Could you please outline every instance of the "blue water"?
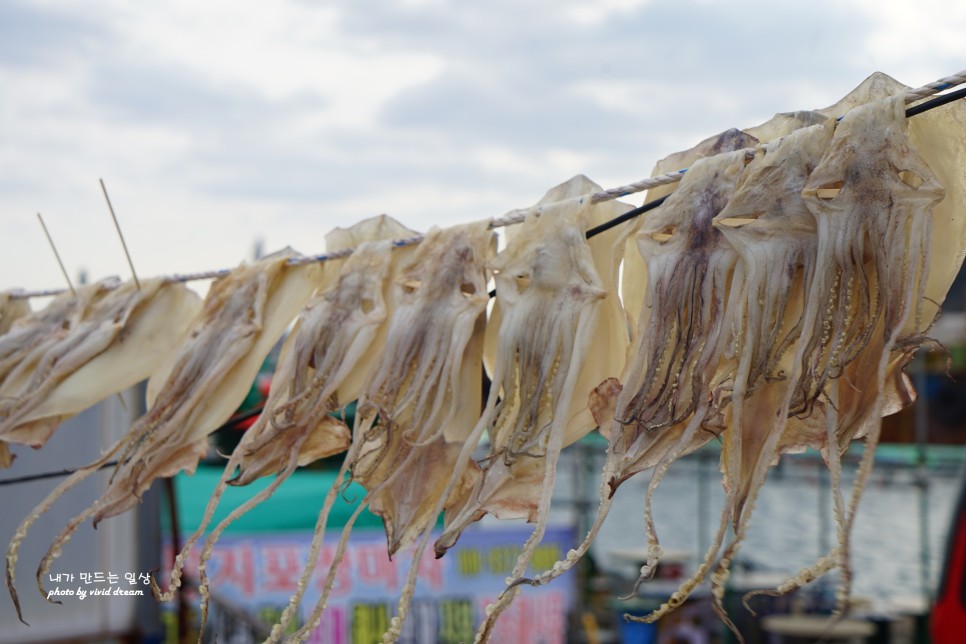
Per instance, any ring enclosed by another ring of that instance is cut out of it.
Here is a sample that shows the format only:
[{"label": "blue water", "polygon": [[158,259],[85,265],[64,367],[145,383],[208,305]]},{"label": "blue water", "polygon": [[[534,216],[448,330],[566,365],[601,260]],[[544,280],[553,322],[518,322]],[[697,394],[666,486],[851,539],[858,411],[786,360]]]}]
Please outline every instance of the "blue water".
[{"label": "blue water", "polygon": [[[869,599],[873,608],[887,610],[910,599],[925,600],[936,589],[951,517],[960,486],[959,467],[929,468],[920,477],[914,467],[877,463],[863,494],[852,536],[853,565],[855,574],[853,595]],[[779,469],[773,469],[755,507],[748,536],[739,557],[758,568],[787,573],[790,578],[835,545],[835,529],[827,471],[818,459],[788,458]],[[699,560],[716,529],[724,498],[716,454],[686,457],[673,465],[662,483],[654,500],[655,522],[664,550],[692,552],[691,566]],[[644,472],[624,483],[616,494],[612,510],[591,552],[603,569],[631,576],[635,573],[610,554],[616,549],[644,547],[643,500],[650,474]],[[566,454],[559,471],[565,473],[555,495],[562,500],[577,499],[594,500],[589,511],[596,512],[597,489],[603,454],[584,450],[579,479],[573,453]],[[843,477],[848,490],[855,475],[855,463],[846,465]]]}]

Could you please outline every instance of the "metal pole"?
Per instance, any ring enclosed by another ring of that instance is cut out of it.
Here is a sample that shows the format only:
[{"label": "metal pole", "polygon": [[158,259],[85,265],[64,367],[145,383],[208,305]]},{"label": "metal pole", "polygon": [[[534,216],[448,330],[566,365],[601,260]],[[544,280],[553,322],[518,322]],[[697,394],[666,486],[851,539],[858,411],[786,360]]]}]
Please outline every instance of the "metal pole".
[{"label": "metal pole", "polygon": [[698,453],[697,502],[697,523],[698,551],[696,561],[700,562],[703,558],[705,552],[710,545],[710,540],[708,536],[709,491],[708,487],[709,477],[707,471],[708,454],[706,449],[699,449]]},{"label": "metal pole", "polygon": [[831,502],[832,502],[829,472],[821,460],[817,460],[817,467],[819,482],[818,505],[818,513],[819,517],[818,528],[818,555],[820,558],[828,555],[831,548],[829,539],[829,535],[831,527],[831,522],[829,514]]},{"label": "metal pole", "polygon": [[[155,483],[143,495],[137,511],[138,558],[138,570],[146,572],[160,569],[162,556],[160,515],[161,509],[160,482]],[[143,642],[156,643],[163,641],[165,632],[160,605],[149,592],[139,601],[136,611],[139,630],[138,639]],[[145,412],[145,399],[146,381],[134,386],[135,395],[130,405],[131,422]]]},{"label": "metal pole", "polygon": [[918,488],[919,508],[920,574],[921,592],[928,605],[931,601],[932,590],[930,579],[930,566],[931,554],[929,536],[929,482],[927,465],[928,447],[928,406],[926,361],[921,351],[916,360],[915,378],[918,398],[915,404],[915,434],[917,450],[916,484]]}]

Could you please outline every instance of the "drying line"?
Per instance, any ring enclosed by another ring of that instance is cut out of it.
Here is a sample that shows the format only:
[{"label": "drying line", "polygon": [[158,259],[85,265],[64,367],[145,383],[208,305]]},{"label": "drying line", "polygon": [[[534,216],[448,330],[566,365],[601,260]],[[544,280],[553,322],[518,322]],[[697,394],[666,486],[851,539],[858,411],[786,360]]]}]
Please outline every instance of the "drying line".
[{"label": "drying line", "polygon": [[[75,469],[68,469],[27,475],[0,480],[0,486],[29,482],[51,478],[56,478],[68,476],[80,470],[86,468],[82,467]],[[109,461],[96,468],[100,470],[108,468],[118,464],[118,461]]]},{"label": "drying line", "polygon": [[961,84],[966,83],[966,69],[957,73],[938,80],[919,88],[907,92],[905,99],[906,104],[928,97]]},{"label": "drying line", "polygon": [[[591,202],[596,203],[622,197],[656,187],[680,181],[688,169],[683,169],[660,175],[591,194]],[[966,82],[966,69],[905,93],[906,105]],[[935,98],[906,110],[906,117],[917,115],[966,96],[966,88]],[[169,275],[164,278],[169,282],[183,282],[226,277],[234,269],[220,269],[211,271]],[[340,259],[352,254],[353,248],[336,252],[293,258],[288,261],[288,265],[301,265]],[[502,216],[491,219],[489,227],[496,228],[522,223],[530,208],[512,210]],[[594,234],[602,232],[663,203],[662,199],[644,205],[626,213],[613,222],[608,222],[598,227]],[[49,289],[36,291],[14,291],[10,293],[11,299],[19,299],[57,295],[63,293],[65,289]],[[393,247],[402,247],[417,244],[424,239],[424,235],[416,235],[409,238],[394,240]],[[751,147],[745,154],[753,154]]]}]

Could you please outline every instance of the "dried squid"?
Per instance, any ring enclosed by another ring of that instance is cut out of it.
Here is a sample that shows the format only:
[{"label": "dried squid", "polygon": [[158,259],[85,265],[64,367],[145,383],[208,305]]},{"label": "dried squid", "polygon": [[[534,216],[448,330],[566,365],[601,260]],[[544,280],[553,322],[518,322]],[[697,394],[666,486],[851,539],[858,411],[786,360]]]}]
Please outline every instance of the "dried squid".
[{"label": "dried squid", "polygon": [[36,447],[42,446],[62,421],[112,394],[127,388],[148,377],[159,365],[183,333],[200,307],[200,299],[182,284],[172,283],[157,278],[137,283],[130,281],[108,290],[101,289],[64,333],[53,333],[10,373],[0,389],[0,440],[27,444]]},{"label": "dried squid", "polygon": [[358,396],[360,379],[352,374],[367,373],[379,355],[379,332],[387,316],[383,287],[393,263],[392,240],[412,236],[413,232],[385,216],[363,221],[347,230],[337,229],[327,234],[326,245],[328,254],[352,251],[347,259],[327,261],[318,293],[305,305],[283,347],[263,413],[247,431],[232,454],[195,533],[185,543],[172,568],[168,593],[154,592],[167,601],[180,584],[181,573],[188,551],[207,529],[227,485],[245,485],[263,476],[278,475],[269,486],[230,513],[209,535],[203,547],[199,567],[203,620],[207,612],[208,581],[205,564],[217,538],[231,522],[272,495],[297,467],[345,450],[349,445],[349,431],[342,420],[331,415]]},{"label": "dried squid", "polygon": [[[821,398],[803,421],[814,425],[810,446],[821,449],[832,474],[833,498],[838,526],[838,548],[775,591],[787,593],[836,566],[842,570],[838,608],[847,609],[851,581],[850,532],[857,504],[872,465],[880,427],[877,416],[893,413],[913,401],[916,394],[901,369],[920,346],[961,263],[964,250],[964,180],[956,170],[966,159],[962,138],[966,131],[966,109],[957,104],[905,121],[901,98],[880,100],[846,115],[829,156],[810,180],[804,198],[821,226],[823,247],[820,262],[830,276],[815,281],[823,289],[809,313],[821,329],[796,355],[803,356],[805,376],[801,391],[808,393],[827,380]],[[847,509],[840,490],[840,455],[852,439],[866,434],[866,446]],[[868,92],[881,85],[900,94],[906,88],[878,74],[859,87]],[[836,298],[847,308],[822,307]],[[852,243],[852,258],[842,251],[845,243]],[[786,435],[797,419],[791,418]],[[838,238],[847,234],[851,242]]]},{"label": "dried squid", "polygon": [[[8,404],[12,397],[5,391],[20,388],[4,386],[9,376],[18,366],[29,362],[29,356],[35,351],[42,351],[43,343],[52,343],[63,337],[77,320],[89,299],[102,293],[107,283],[100,283],[83,288],[76,294],[68,292],[56,297],[44,308],[38,312],[31,313],[26,299],[14,299],[8,291],[0,295],[0,341],[0,404]],[[0,468],[10,467],[14,457],[9,450],[8,443],[0,437]],[[14,379],[21,380],[29,376],[29,366],[20,370],[22,375]],[[108,284],[116,286],[116,279]]]},{"label": "dried squid", "polygon": [[[789,135],[758,147],[727,204],[713,220],[715,229],[737,254],[729,297],[723,316],[728,335],[725,355],[736,364],[718,392],[731,404],[724,406],[726,430],[722,434],[722,467],[727,498],[717,533],[698,569],[660,609],[647,618],[652,621],[681,602],[707,574],[723,542],[729,523],[741,534],[751,512],[742,513],[747,500],[753,501],[768,469],[780,452],[810,440],[799,432],[785,432],[791,396],[799,391],[800,355],[792,355],[800,337],[810,329],[803,314],[806,298],[814,288],[817,238],[815,220],[801,198],[801,190],[826,151],[835,123],[830,119],[822,124],[793,130]],[[720,591],[737,546],[737,540],[727,548],[714,581],[718,613],[730,624],[720,604]]]},{"label": "dried squid", "polygon": [[14,322],[21,318],[28,316],[31,312],[29,302],[26,298],[20,297],[16,297],[17,292],[13,291],[0,292],[0,336],[7,333],[10,329]]},{"label": "dried squid", "polygon": [[[17,320],[28,315],[31,310],[28,302],[26,298],[13,298],[14,292],[5,291],[0,294],[0,337],[8,332],[13,323]],[[14,458],[5,442],[0,442],[0,468],[5,468],[10,466]]]},{"label": "dried squid", "polygon": [[20,382],[29,377],[37,360],[37,356],[42,355],[48,347],[66,337],[74,326],[80,322],[87,307],[119,284],[115,277],[94,284],[80,287],[75,293],[65,292],[55,297],[42,309],[21,317],[11,325],[8,331],[0,336],[0,399],[9,397],[4,392],[11,386],[6,383],[15,380]]},{"label": "dried squid", "polygon": [[[512,583],[545,584],[570,569],[588,549],[607,516],[616,488],[634,473],[656,467],[645,498],[645,525],[649,545],[648,558],[638,582],[645,580],[656,565],[660,552],[650,510],[651,498],[671,462],[702,445],[721,433],[721,398],[709,394],[733,367],[733,362],[724,359],[725,330],[722,318],[736,254],[712,225],[713,218],[723,209],[744,169],[747,146],[755,144],[754,138],[733,130],[699,144],[699,148],[732,150],[697,160],[662,206],[644,218],[635,234],[644,269],[632,275],[625,264],[624,284],[646,278],[646,297],[641,301],[634,353],[628,362],[623,387],[614,377],[600,385],[590,396],[602,428],[609,426],[609,445],[604,467],[598,514],[583,542],[549,570],[532,579],[517,579]],[[624,292],[644,296],[645,290],[638,287]]]},{"label": "dried squid", "polygon": [[[346,403],[361,396],[383,356],[388,334],[387,321],[391,319],[398,303],[393,285],[415,251],[415,246],[400,246],[390,241],[415,237],[417,233],[405,228],[390,218],[384,216],[355,225],[348,229],[338,229],[327,236],[327,244],[335,248],[357,248],[346,263],[334,294],[335,300],[355,310],[333,341],[340,346],[352,346],[343,357],[332,362],[331,388],[327,386],[336,400]],[[283,612],[279,623],[272,629],[272,639],[277,640],[293,618],[315,569],[325,534],[329,513],[358,448],[354,442],[345,457],[336,481],[327,493],[314,530],[307,563],[301,574],[296,591]],[[334,321],[321,318],[312,323],[323,336],[333,332],[322,328],[322,324]],[[324,345],[313,350],[311,342],[306,342],[305,351],[325,351]]]},{"label": "dried squid", "polygon": [[[356,518],[366,505],[384,520],[390,557],[431,529],[442,507],[446,512],[469,479],[464,472],[475,468],[467,453],[476,443],[466,443],[479,417],[482,400],[482,358],[486,308],[488,301],[486,264],[495,250],[495,238],[486,221],[444,229],[431,229],[392,283],[394,310],[388,328],[384,353],[370,375],[356,412],[353,443],[343,469],[350,468],[352,479],[365,487],[369,493],[346,524],[319,601],[298,635],[306,635],[314,628],[326,606],[337,568]],[[398,616],[394,618],[388,638],[397,637],[406,615],[418,565],[413,562]],[[449,491],[447,483],[454,478],[457,486]]]},{"label": "dried squid", "polygon": [[[759,488],[766,469],[780,453],[808,445],[821,447],[827,444],[824,410],[826,401],[818,399],[822,389],[808,386],[808,377],[803,375],[801,352],[793,361],[792,355],[797,337],[811,332],[802,318],[803,310],[802,292],[813,290],[800,283],[807,273],[814,270],[815,260],[811,269],[804,263],[797,269],[799,276],[792,281],[794,288],[780,296],[778,301],[763,302],[752,315],[761,315],[763,307],[777,316],[768,321],[756,320],[754,324],[762,346],[748,354],[741,349],[731,349],[731,356],[745,357],[746,370],[758,365],[756,377],[752,372],[742,374],[744,395],[730,391],[736,384],[723,382],[715,392],[725,412],[724,425],[737,427],[722,434],[725,442],[724,467],[731,508],[726,510],[717,542],[720,546],[726,517],[731,517],[736,531],[748,520],[741,512],[750,490]],[[909,346],[919,340],[935,313],[960,265],[964,250],[964,218],[955,205],[962,204],[964,180],[954,170],[962,165],[966,151],[961,138],[949,133],[963,131],[964,123],[963,112],[941,114],[937,111],[924,114],[929,120],[918,117],[911,124],[913,142],[921,141],[924,156],[941,176],[949,194],[956,194],[936,207],[932,217],[933,221],[952,228],[955,233],[945,237],[947,250],[943,255],[934,254],[930,257],[926,298],[919,300],[919,306],[929,310],[929,314],[920,314],[916,322],[907,324],[897,350],[888,361],[888,375],[882,389],[885,398],[880,409],[882,415],[895,412],[911,402],[914,392],[900,369],[911,353]],[[746,132],[768,140],[823,121],[826,115],[835,113],[844,105],[857,105],[907,89],[883,75],[876,73],[841,103],[818,113],[803,112],[777,115],[772,121]],[[750,187],[759,181],[775,183],[778,166],[785,166],[774,153],[778,150],[768,148],[773,162],[761,166],[762,148],[755,162],[759,167],[756,178],[751,167],[745,175],[745,205],[728,205],[715,223],[724,232],[729,226],[752,227],[742,233],[752,233],[766,217],[763,202],[780,196],[762,194],[757,205],[748,201]],[[604,385],[595,393],[602,422],[612,413],[613,399],[620,390],[620,382],[613,381]],[[519,580],[534,583],[544,582],[563,572],[584,552],[593,534],[593,530],[577,553],[573,551],[551,571],[534,580]],[[778,273],[758,280],[787,281],[790,276],[782,273],[783,262],[774,260],[773,251],[762,250],[758,262],[769,262],[767,270]],[[625,305],[644,298],[644,290],[635,281],[624,279]],[[771,425],[772,431],[764,448],[760,445],[762,433],[750,428],[756,423],[734,419],[734,413]],[[684,153],[669,158],[668,163],[656,169],[655,174],[672,171],[694,162]],[[749,326],[738,325],[730,330],[735,348],[743,337],[746,344],[756,342]],[[745,284],[743,297],[741,289],[733,289],[727,306],[733,320],[736,306],[744,296],[752,304],[750,286]],[[804,224],[801,199],[789,188],[783,198],[789,201],[785,209],[797,200],[798,222]],[[815,162],[813,150],[811,161],[799,171],[795,182],[800,189]],[[835,384],[838,388],[853,387],[859,376],[852,367],[851,377]],[[722,559],[723,569],[727,567],[741,538],[732,543]],[[696,581],[691,580],[671,600],[672,604],[679,603]],[[648,194],[649,198],[662,196],[674,189],[668,185]],[[708,555],[698,575],[705,575],[717,546]],[[779,247],[783,231],[774,230],[769,237]],[[785,424],[784,415],[790,407],[805,418],[791,417]],[[808,236],[800,237],[797,225],[787,232],[802,243]],[[820,563],[809,575],[819,574],[822,566],[828,567],[831,558]],[[625,271],[634,265],[635,256],[631,253],[625,261]],[[718,585],[723,584],[726,577],[720,571],[716,577]],[[729,407],[733,394],[735,408],[742,407],[737,413]],[[786,401],[782,412],[783,392],[792,398]],[[762,333],[769,325],[775,334]],[[775,305],[787,307],[785,311],[775,310]],[[801,249],[799,257],[804,259],[808,254]],[[794,247],[796,241],[788,240],[787,245]],[[736,270],[742,271],[740,258]],[[827,124],[823,127],[829,132],[832,128]],[[778,314],[784,319],[779,325]],[[710,140],[701,145],[709,147]],[[765,172],[767,165],[775,166]],[[734,447],[743,444],[744,450]],[[782,305],[784,299],[792,300]],[[855,432],[843,431],[847,435]]]},{"label": "dried squid", "polygon": [[[692,148],[671,154],[657,162],[652,172],[652,176],[675,173],[686,174],[687,168],[699,159],[754,146],[759,141],[756,137],[736,129],[731,129],[701,141]],[[632,331],[635,335],[635,343],[639,341],[636,337],[641,316],[646,313],[645,302],[649,281],[646,262],[639,251],[635,234],[627,239],[627,247],[623,259],[623,269],[626,276],[621,285],[621,294],[627,316],[630,322]],[[645,202],[651,202],[671,194],[681,184],[673,182],[647,190]],[[609,432],[609,422],[600,426],[603,432]],[[646,221],[649,215],[644,215],[639,221]]]},{"label": "dried squid", "polygon": [[[831,120],[823,124],[801,129],[759,148],[733,198],[713,222],[739,254],[727,316],[734,337],[730,350],[738,363],[730,387],[729,431],[724,435],[722,463],[730,506],[727,510],[734,524],[744,523],[742,509],[752,489],[756,490],[764,480],[762,470],[775,461],[778,438],[784,439],[782,451],[811,442],[807,426],[798,427],[794,420],[783,436],[790,407],[806,407],[805,399],[815,400],[817,392],[808,395],[803,386],[799,338],[810,333],[813,325],[806,314],[805,301],[815,292],[818,235],[816,222],[802,199],[801,190],[825,152],[835,127]],[[805,432],[799,439],[797,431]]]},{"label": "dried squid", "polygon": [[[22,393],[29,387],[35,371],[43,356],[65,339],[80,322],[87,308],[119,284],[115,277],[94,284],[80,287],[76,292],[66,292],[56,297],[44,308],[37,312],[21,315],[24,301],[6,299],[5,322],[1,323],[9,328],[0,338],[0,423],[6,418]],[[0,433],[0,465],[8,466],[12,461],[7,445],[9,440]],[[40,447],[53,427],[49,431],[37,430],[42,436],[35,439],[27,432],[21,432],[20,441]]]},{"label": "dried squid", "polygon": [[101,459],[75,472],[53,491],[19,526],[7,550],[7,583],[19,613],[19,605],[13,583],[13,572],[19,546],[33,522],[65,491],[94,472],[110,458],[120,451],[120,461],[107,489],[98,500],[69,522],[44,557],[38,570],[38,583],[53,561],[62,546],[82,522],[92,515],[95,522],[133,507],[155,478],[173,475],[181,469],[192,471],[207,449],[207,435],[221,425],[242,402],[263,359],[315,288],[320,268],[316,265],[287,266],[291,252],[281,252],[249,266],[242,266],[212,284],[199,316],[194,320],[178,346],[149,380],[147,393],[149,409]]},{"label": "dried squid", "polygon": [[[767,154],[748,176],[748,183],[721,215],[720,223],[750,221],[722,229],[742,252],[745,268],[779,274],[782,264],[764,249],[781,249],[782,242],[761,237],[768,231],[768,211],[806,224],[810,215],[814,249],[801,253],[801,280],[776,287],[776,295],[768,296],[750,291],[742,311],[746,340],[733,390],[731,429],[725,434],[722,463],[728,495],[719,540],[729,511],[736,536],[726,548],[712,578],[717,610],[727,620],[721,606],[729,565],[743,540],[754,501],[768,470],[781,453],[809,446],[821,450],[832,475],[833,503],[838,525],[838,548],[777,590],[786,593],[837,565],[841,570],[840,609],[846,609],[851,581],[849,537],[855,510],[874,455],[881,417],[910,403],[915,395],[900,369],[909,361],[930,321],[924,316],[932,208],[942,197],[944,191],[908,141],[902,96],[858,107],[844,117],[829,145],[826,133],[803,131],[783,142],[769,164]],[[867,434],[866,449],[847,509],[842,496],[840,455],[853,439]],[[768,346],[774,354],[772,383],[757,384],[752,363],[756,347]],[[777,172],[769,166],[780,167],[783,179],[791,179],[784,203],[772,203]],[[773,330],[756,340],[751,332],[771,323]],[[771,303],[787,299],[792,307],[780,312]],[[760,285],[776,279],[774,275],[745,282]],[[805,230],[805,226],[788,223],[781,230]],[[795,244],[787,233],[781,239],[787,248]],[[788,353],[783,359],[773,347]],[[790,153],[797,163],[784,159]]]},{"label": "dried squid", "polygon": [[[630,338],[617,294],[617,269],[625,242],[619,231],[586,241],[585,230],[625,212],[629,207],[616,202],[593,205],[590,195],[600,188],[581,175],[555,188],[527,213],[525,222],[508,237],[507,246],[492,263],[498,299],[487,328],[487,341],[496,352],[491,363],[492,385],[484,412],[472,434],[477,437],[488,428],[492,445],[474,485],[467,487],[456,512],[447,514],[443,533],[435,545],[438,557],[453,545],[464,528],[489,512],[500,518],[526,518],[537,525],[520,553],[512,575],[522,575],[545,528],[560,450],[592,430],[595,424],[586,400],[591,390],[602,381],[619,373]],[[509,588],[489,610],[478,637],[485,639],[498,616],[518,591]],[[446,494],[454,488],[455,480],[451,477]]]},{"label": "dried squid", "polygon": [[[905,327],[887,358],[883,342],[888,343],[888,330],[877,323],[879,313],[870,313],[867,307],[896,306],[902,299],[894,294],[891,303],[880,298],[877,271],[869,258],[877,233],[866,231],[850,242],[843,241],[851,215],[845,210],[825,220],[824,244],[815,250],[816,260],[801,266],[805,283],[798,282],[783,296],[765,300],[764,308],[788,298],[785,327],[803,340],[789,347],[790,336],[763,334],[758,346],[780,347],[786,354],[772,381],[755,391],[754,378],[738,370],[729,431],[724,434],[722,465],[735,537],[723,553],[718,571],[712,576],[718,611],[728,568],[744,535],[750,512],[768,469],[782,453],[809,447],[821,450],[831,471],[834,508],[838,523],[838,549],[778,589],[788,592],[837,565],[841,566],[840,608],[845,608],[850,588],[849,533],[855,508],[871,463],[881,416],[893,413],[914,401],[915,393],[901,369],[906,364],[931,323],[960,264],[963,252],[963,218],[952,206],[962,202],[962,180],[955,171],[965,152],[954,132],[963,132],[962,109],[958,119],[951,111],[937,111],[911,121],[912,143],[922,139],[921,153],[938,172],[944,174],[949,196],[933,210],[932,221],[958,231],[946,237],[947,251],[942,255],[928,253],[928,243],[918,243],[913,232],[906,258],[925,257],[931,268],[899,269],[901,288],[911,290],[917,313],[906,317]],[[789,147],[793,138],[754,162],[745,182],[720,218],[723,230],[735,242],[745,259],[750,251],[760,256],[763,272],[780,270],[782,264],[761,248],[793,244],[785,230],[803,230],[800,225],[783,228],[781,235],[760,236],[767,228],[767,203],[775,199],[778,173],[795,179],[784,191],[786,203],[773,211],[784,218],[806,204],[793,193],[804,185],[802,171],[812,172],[818,148],[803,156],[810,144],[799,136],[816,137],[816,145],[825,135],[796,133],[794,148]],[[882,74],[874,74],[846,97],[821,113],[835,116],[853,107],[904,93],[908,88]],[[872,433],[847,514],[840,490],[840,452],[866,431]],[[917,193],[919,213],[907,221],[928,223],[930,206],[938,196],[934,182]],[[848,128],[839,133],[839,146],[873,157],[878,153],[863,147],[855,129]],[[893,117],[870,119],[864,127],[902,130],[905,126],[898,103]],[[823,188],[810,188],[811,199],[833,200],[842,188],[832,179]],[[754,321],[760,311],[749,293],[746,310],[738,313]],[[865,180],[887,191],[891,182],[874,177]],[[789,154],[806,166],[799,172],[783,158]],[[852,260],[841,246],[852,242]],[[777,317],[762,316],[777,329]],[[906,171],[900,177],[918,182]],[[932,288],[921,291],[927,277]],[[812,234],[818,244],[817,221]],[[857,169],[839,173],[857,175]],[[839,227],[829,232],[830,221]],[[887,364],[880,373],[880,360]]]},{"label": "dried squid", "polygon": [[359,397],[364,376],[379,356],[385,333],[382,329],[387,313],[383,290],[392,266],[392,241],[417,234],[384,215],[360,223],[348,229],[337,229],[326,235],[326,250],[331,254],[352,250],[347,259],[327,263],[325,280],[314,297],[305,307],[283,348],[273,381],[274,385],[265,404],[267,410],[246,433],[227,469],[231,474],[237,464],[239,474],[229,482],[233,485],[244,485],[260,477],[277,473],[285,469],[296,441],[305,438],[298,450],[298,466],[345,450],[350,443],[349,428],[329,415]]},{"label": "dried squid", "polygon": [[[647,262],[649,280],[647,302],[650,310],[640,318],[641,340],[635,360],[627,369],[625,384],[617,399],[610,444],[604,468],[601,515],[605,515],[618,484],[637,472],[654,468],[645,497],[645,531],[648,544],[648,558],[641,570],[638,584],[651,576],[661,553],[650,504],[658,486],[672,462],[720,435],[724,431],[723,408],[728,398],[723,388],[735,368],[734,358],[725,354],[728,339],[724,316],[738,255],[711,222],[725,207],[743,173],[748,158],[742,149],[695,161],[679,187],[653,216],[644,221],[637,235],[640,252]],[[754,144],[750,136],[741,143]]]},{"label": "dried squid", "polygon": [[[824,418],[819,444],[832,472],[838,528],[838,552],[817,564],[804,578],[789,582],[791,587],[836,564],[842,572],[841,605],[847,602],[851,579],[849,536],[859,498],[871,467],[880,428],[880,417],[887,412],[889,383],[900,381],[895,390],[902,391],[900,370],[913,356],[936,309],[927,313],[926,287],[929,267],[933,208],[945,195],[937,177],[919,155],[909,138],[903,96],[898,96],[855,107],[843,117],[827,152],[802,191],[803,199],[815,218],[818,231],[816,278],[803,316],[812,336],[802,340],[802,387],[806,394],[821,390],[825,402],[817,420]],[[847,509],[839,493],[840,455],[854,438],[866,436],[866,447]]]}]

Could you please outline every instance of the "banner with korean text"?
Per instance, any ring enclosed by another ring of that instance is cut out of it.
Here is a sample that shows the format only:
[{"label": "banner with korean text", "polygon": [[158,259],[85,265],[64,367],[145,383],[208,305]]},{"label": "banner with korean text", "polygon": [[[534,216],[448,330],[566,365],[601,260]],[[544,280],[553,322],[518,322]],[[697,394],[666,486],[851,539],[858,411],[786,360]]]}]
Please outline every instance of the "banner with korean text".
[{"label": "banner with korean text", "polygon": [[[462,535],[457,545],[439,560],[434,557],[431,546],[419,565],[419,580],[401,641],[417,644],[471,642],[486,607],[504,589],[522,543],[529,537],[533,526],[525,524],[490,524],[475,526]],[[400,552],[391,560],[387,557],[385,535],[379,530],[359,530],[353,534],[337,572],[323,620],[307,641],[337,644],[358,644],[380,641],[393,615],[411,563],[412,552]],[[207,566],[214,599],[254,616],[266,624],[275,624],[294,592],[308,555],[311,534],[301,533],[222,537]],[[575,584],[572,572],[543,587],[527,587],[498,621],[493,641],[561,644],[565,641],[567,616],[575,599]],[[299,621],[289,626],[294,632],[312,611],[333,560],[340,534],[336,531],[328,533],[299,613]],[[571,526],[550,526],[534,555],[531,570],[547,570],[574,546],[574,532]],[[197,550],[189,560],[187,573],[197,578]]]}]

